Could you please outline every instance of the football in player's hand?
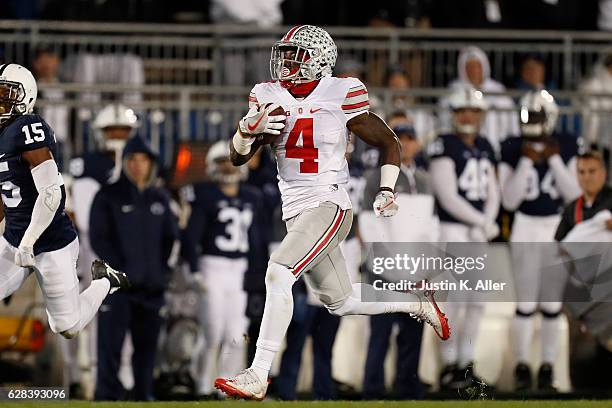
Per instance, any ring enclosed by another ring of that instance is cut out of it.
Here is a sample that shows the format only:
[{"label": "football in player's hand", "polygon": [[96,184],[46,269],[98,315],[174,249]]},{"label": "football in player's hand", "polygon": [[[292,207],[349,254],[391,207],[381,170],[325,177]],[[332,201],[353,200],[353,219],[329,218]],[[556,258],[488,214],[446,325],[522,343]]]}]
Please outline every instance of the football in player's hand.
[{"label": "football in player's hand", "polygon": [[[277,140],[281,135],[275,135],[264,133],[258,135],[256,140],[263,145],[271,144]],[[285,110],[281,107],[279,107],[268,113],[268,116],[286,116]],[[262,108],[267,109],[273,103],[266,103]],[[286,123],[286,119],[279,122],[282,123]]]}]

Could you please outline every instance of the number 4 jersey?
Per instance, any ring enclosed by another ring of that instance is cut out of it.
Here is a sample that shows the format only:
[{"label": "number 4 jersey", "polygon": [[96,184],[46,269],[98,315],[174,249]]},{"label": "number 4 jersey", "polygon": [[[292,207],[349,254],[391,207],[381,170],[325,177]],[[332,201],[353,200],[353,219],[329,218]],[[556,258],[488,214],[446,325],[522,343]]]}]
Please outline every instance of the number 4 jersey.
[{"label": "number 4 jersey", "polygon": [[[22,157],[23,152],[34,150],[46,147],[50,149],[53,155],[56,155],[56,142],[54,132],[40,116],[33,114],[16,117],[0,128],[0,183],[2,187],[2,197],[6,222],[4,237],[12,246],[17,247],[20,243],[24,233],[29,225],[35,202],[38,196],[29,165]],[[66,195],[65,189],[62,182],[62,201],[50,225],[39,238],[34,247],[34,254],[53,251],[63,248],[76,238],[76,232],[71,221],[64,211]]]},{"label": "number 4 jersey", "polygon": [[354,117],[369,110],[368,94],[366,88],[357,78],[323,77],[312,92],[306,98],[296,99],[277,82],[260,83],[254,86],[249,97],[249,104],[278,103],[286,110],[287,121],[282,133],[272,146],[276,156],[279,176],[279,186],[282,196],[283,219],[288,219],[308,208],[317,207],[321,202],[330,201],[345,209],[351,208],[351,203],[344,186],[348,183],[349,177],[348,165],[345,156],[349,134],[346,123]]}]

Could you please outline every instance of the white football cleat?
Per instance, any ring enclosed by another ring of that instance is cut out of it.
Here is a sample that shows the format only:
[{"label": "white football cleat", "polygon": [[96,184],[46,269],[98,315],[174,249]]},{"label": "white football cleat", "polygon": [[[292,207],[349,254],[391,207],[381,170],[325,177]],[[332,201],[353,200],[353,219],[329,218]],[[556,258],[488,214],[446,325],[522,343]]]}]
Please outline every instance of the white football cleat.
[{"label": "white football cleat", "polygon": [[[421,305],[420,311],[416,313],[411,313],[411,316],[420,321],[422,320],[432,326],[436,334],[443,340],[447,340],[451,334],[451,330],[448,321],[448,319],[438,306],[434,297],[435,291],[431,290],[416,289],[409,292],[418,297]],[[423,287],[427,281],[421,281],[421,287]]]},{"label": "white football cleat", "polygon": [[247,368],[236,375],[235,377],[226,379],[224,378],[217,378],[214,384],[215,388],[223,392],[231,397],[260,401],[265,398],[268,385],[261,382],[261,381],[252,368]]}]

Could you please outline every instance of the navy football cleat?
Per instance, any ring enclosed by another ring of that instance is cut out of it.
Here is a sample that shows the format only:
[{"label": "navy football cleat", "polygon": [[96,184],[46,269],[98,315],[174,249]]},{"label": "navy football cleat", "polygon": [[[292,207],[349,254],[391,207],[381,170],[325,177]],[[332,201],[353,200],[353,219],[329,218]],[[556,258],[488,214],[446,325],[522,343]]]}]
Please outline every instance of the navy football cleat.
[{"label": "navy football cleat", "polygon": [[103,278],[107,278],[109,280],[111,289],[109,293],[111,294],[115,292],[120,289],[122,290],[126,290],[130,288],[131,284],[126,274],[122,272],[117,271],[112,268],[105,262],[101,260],[95,260],[92,264],[91,270],[92,272],[92,277],[94,280]]}]

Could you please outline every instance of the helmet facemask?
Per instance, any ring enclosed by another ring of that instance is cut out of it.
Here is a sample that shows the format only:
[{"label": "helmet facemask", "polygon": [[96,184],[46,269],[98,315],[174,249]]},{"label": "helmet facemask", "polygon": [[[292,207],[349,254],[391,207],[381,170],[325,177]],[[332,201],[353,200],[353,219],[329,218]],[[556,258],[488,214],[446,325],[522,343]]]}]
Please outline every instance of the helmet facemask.
[{"label": "helmet facemask", "polygon": [[209,163],[208,173],[211,180],[223,185],[230,185],[237,184],[246,179],[248,172],[247,166],[243,165],[243,166],[236,167],[232,165],[229,157],[217,157]]},{"label": "helmet facemask", "polygon": [[25,114],[27,110],[27,106],[25,102],[25,90],[23,84],[18,82],[6,81],[0,81],[0,124],[4,123],[14,116]]},{"label": "helmet facemask", "polygon": [[282,82],[287,82],[295,84],[309,82],[321,78],[320,71],[318,75],[314,65],[320,50],[313,48],[307,48],[295,43],[285,42],[277,42],[272,48],[270,64],[270,70],[272,79]]},{"label": "helmet facemask", "polygon": [[547,127],[547,123],[548,119],[546,111],[542,109],[538,111],[530,110],[523,107],[520,112],[520,122],[521,134],[526,137],[535,138],[545,136],[549,133]]},{"label": "helmet facemask", "polygon": [[319,27],[306,25],[292,27],[281,41],[276,42],[272,48],[270,64],[271,79],[279,81],[283,87],[290,88],[295,85],[314,81],[331,75],[337,59],[337,48],[332,38],[326,31]]},{"label": "helmet facemask", "polygon": [[[453,110],[453,126],[454,130],[457,134],[470,135],[475,135],[479,133],[480,128],[482,121],[484,117],[484,111],[477,107],[468,106],[462,107]],[[467,118],[474,120],[461,120],[458,116],[466,113],[472,115]]]}]

